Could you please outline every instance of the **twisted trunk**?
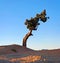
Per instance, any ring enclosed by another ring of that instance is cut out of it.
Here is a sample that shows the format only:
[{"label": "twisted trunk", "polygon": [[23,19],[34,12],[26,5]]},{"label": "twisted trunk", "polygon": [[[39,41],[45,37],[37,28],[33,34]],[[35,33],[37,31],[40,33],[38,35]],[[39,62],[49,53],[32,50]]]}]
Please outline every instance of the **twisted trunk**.
[{"label": "twisted trunk", "polygon": [[30,38],[28,37],[32,35],[32,30],[30,30],[25,36],[23,39],[23,46],[26,47],[27,39]]}]

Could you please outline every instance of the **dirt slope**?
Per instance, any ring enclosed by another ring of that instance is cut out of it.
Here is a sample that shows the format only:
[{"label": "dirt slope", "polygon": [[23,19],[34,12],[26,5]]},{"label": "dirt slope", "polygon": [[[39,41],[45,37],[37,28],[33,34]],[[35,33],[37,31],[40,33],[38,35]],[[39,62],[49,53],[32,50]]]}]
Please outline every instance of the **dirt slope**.
[{"label": "dirt slope", "polygon": [[60,49],[50,50],[43,50],[37,51],[27,48],[25,48],[19,45],[8,45],[6,46],[0,46],[0,63],[60,63]]}]

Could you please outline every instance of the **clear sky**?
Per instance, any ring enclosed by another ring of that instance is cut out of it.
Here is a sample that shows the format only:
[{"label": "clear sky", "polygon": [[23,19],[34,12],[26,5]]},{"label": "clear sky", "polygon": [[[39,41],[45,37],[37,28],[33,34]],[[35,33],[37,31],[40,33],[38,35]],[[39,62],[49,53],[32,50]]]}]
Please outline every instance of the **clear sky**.
[{"label": "clear sky", "polygon": [[41,12],[45,9],[46,9],[47,15],[48,17],[49,15],[50,19],[48,19],[46,23],[41,23],[43,22],[39,23],[42,25],[39,26],[37,31],[33,31],[33,36],[29,37],[28,41],[27,42],[27,47],[29,48],[38,50],[43,49],[53,49],[60,48],[60,0],[0,0],[0,46],[3,45],[17,44],[22,45],[22,42],[23,38],[25,35],[29,30],[27,30],[26,25],[25,27],[24,23],[26,19],[30,19],[30,18],[35,16],[36,14]]}]

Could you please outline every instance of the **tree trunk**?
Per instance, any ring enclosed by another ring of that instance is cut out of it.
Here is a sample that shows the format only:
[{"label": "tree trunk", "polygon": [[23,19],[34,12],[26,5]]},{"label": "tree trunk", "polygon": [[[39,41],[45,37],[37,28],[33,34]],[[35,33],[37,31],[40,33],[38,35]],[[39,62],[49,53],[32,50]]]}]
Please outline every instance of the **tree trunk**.
[{"label": "tree trunk", "polygon": [[26,45],[27,39],[30,38],[28,37],[32,35],[32,30],[30,30],[25,36],[23,39],[23,46],[26,47]]}]

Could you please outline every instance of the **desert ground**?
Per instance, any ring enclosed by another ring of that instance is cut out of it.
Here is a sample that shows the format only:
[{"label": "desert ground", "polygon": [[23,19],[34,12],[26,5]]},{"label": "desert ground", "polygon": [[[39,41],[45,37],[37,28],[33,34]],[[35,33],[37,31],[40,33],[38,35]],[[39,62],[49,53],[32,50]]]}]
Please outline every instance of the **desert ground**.
[{"label": "desert ground", "polygon": [[19,45],[14,44],[12,45],[0,46],[0,63],[60,63],[60,49],[48,50],[40,50],[38,51],[27,48],[23,47]]}]

